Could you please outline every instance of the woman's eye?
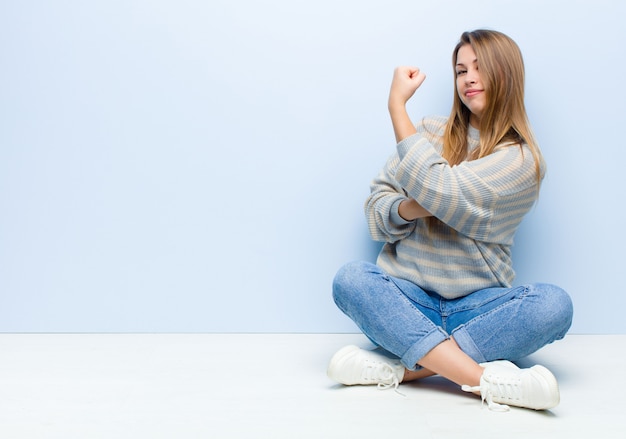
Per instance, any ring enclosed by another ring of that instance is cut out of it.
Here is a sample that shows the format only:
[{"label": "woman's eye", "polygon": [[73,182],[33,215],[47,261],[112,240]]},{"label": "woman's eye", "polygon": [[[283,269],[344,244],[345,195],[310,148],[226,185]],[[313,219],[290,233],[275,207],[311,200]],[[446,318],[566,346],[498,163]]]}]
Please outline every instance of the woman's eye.
[{"label": "woman's eye", "polygon": [[466,70],[460,70],[456,72],[457,76],[461,76],[462,74],[466,73]]}]

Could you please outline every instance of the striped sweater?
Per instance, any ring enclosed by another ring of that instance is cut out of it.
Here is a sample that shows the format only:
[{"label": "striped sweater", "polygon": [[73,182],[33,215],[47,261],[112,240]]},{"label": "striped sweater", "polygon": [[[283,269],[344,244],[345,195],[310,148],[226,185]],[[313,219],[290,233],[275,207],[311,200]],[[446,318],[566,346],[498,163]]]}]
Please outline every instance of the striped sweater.
[{"label": "striped sweater", "polygon": [[[376,263],[391,275],[408,280],[447,299],[458,298],[483,288],[503,286],[510,287],[515,275],[512,265],[511,251],[514,235],[524,216],[533,205],[538,194],[534,160],[529,147],[509,144],[499,145],[489,156],[452,166],[441,156],[446,117],[425,118],[417,127],[417,133],[401,141],[381,172],[372,182],[370,194],[365,203],[365,210],[371,235],[374,240],[385,242]],[[408,198],[413,198],[438,220],[423,220],[405,221],[398,215],[398,204]],[[479,131],[470,127],[468,138],[470,150],[479,145]]]}]

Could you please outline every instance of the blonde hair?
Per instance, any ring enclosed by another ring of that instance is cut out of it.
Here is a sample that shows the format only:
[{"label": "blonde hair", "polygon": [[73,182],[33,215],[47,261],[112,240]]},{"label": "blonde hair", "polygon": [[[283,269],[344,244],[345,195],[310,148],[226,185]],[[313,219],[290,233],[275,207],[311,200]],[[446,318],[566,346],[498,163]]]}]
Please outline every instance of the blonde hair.
[{"label": "blonde hair", "polygon": [[468,144],[467,137],[471,112],[462,102],[456,90],[456,70],[455,74],[455,90],[452,109],[445,129],[443,155],[452,166],[466,160],[473,160],[490,155],[499,144],[510,142],[520,145],[527,144],[534,158],[538,185],[541,181],[543,162],[541,152],[532,132],[525,108],[524,99],[524,65],[520,49],[512,39],[500,32],[489,30],[476,30],[463,33],[453,53],[453,69],[456,69],[458,50],[465,45],[470,44],[476,55],[480,77],[485,89],[486,99],[486,107],[480,116],[480,142],[478,147],[468,155]]}]

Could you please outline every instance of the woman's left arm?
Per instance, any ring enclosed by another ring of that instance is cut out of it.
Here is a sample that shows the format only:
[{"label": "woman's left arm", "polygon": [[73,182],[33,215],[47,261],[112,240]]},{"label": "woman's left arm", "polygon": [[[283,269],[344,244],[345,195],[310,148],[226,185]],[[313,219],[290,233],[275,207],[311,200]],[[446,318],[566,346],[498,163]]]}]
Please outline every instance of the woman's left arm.
[{"label": "woman's left arm", "polygon": [[402,201],[398,206],[398,213],[404,220],[408,221],[412,221],[419,218],[423,218],[432,216],[432,214],[419,204],[418,204],[416,200],[411,198],[409,198]]},{"label": "woman's left arm", "polygon": [[447,225],[468,236],[480,240],[498,242],[516,228],[524,215],[533,205],[538,194],[538,188],[533,156],[527,146],[511,145],[499,147],[489,156],[451,166],[433,148],[422,136],[414,135],[399,143],[397,147],[400,160],[394,177],[410,197]]}]

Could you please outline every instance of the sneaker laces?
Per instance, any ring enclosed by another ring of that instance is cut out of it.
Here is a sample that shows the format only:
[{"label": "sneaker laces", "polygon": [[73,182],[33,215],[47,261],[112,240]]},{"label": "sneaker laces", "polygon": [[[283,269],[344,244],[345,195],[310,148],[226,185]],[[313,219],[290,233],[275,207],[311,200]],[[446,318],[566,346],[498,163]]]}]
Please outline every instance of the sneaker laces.
[{"label": "sneaker laces", "polygon": [[[474,386],[464,385],[461,387],[463,391],[468,392],[480,392],[481,396],[481,407],[486,401],[488,406],[489,410],[499,412],[505,412],[510,410],[509,406],[504,404],[500,404],[493,401],[493,396],[492,392],[490,388],[487,384],[483,384],[478,386]],[[516,386],[507,385],[503,383],[498,384],[500,388],[499,390],[505,394],[512,392]]]},{"label": "sneaker laces", "polygon": [[395,392],[403,396],[407,396],[398,390],[400,382],[393,368],[389,365],[385,363],[381,363],[375,366],[369,366],[364,370],[363,374],[366,379],[377,382],[378,389],[385,390],[393,388]]},{"label": "sneaker laces", "polygon": [[380,389],[388,389],[392,387],[397,388],[399,385],[399,381],[395,374],[393,369],[390,365],[383,363],[377,363],[367,366],[363,371],[363,377],[368,381],[377,382]]}]

